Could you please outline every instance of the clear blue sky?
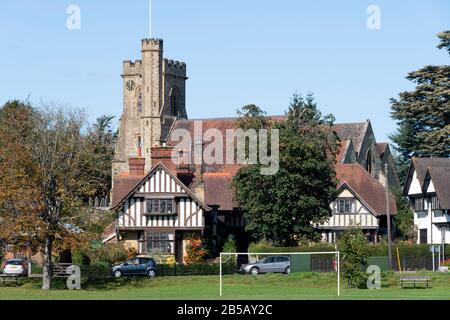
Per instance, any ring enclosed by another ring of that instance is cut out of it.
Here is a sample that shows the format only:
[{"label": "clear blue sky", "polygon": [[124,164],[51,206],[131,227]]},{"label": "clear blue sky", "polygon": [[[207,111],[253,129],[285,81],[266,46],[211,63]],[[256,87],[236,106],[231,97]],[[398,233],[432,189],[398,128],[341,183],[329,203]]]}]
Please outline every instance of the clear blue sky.
[{"label": "clear blue sky", "polygon": [[[395,122],[389,118],[389,98],[412,86],[404,77],[407,73],[428,64],[449,64],[448,55],[436,48],[436,33],[450,28],[450,0],[402,1],[372,0],[336,1],[198,0],[153,0],[152,36],[165,39],[165,57],[185,61],[188,67],[187,105],[189,117],[194,118],[234,116],[237,108],[247,103],[256,103],[270,114],[282,114],[288,106],[290,98],[295,91],[315,93],[321,110],[325,113],[333,113],[339,122],[353,122],[371,119],[378,141],[386,140],[388,134],[395,129]],[[148,0],[113,1],[99,0],[38,0],[1,0],[0,5],[0,103],[13,98],[25,99],[30,95],[31,102],[54,101],[85,108],[92,119],[103,114],[120,115],[122,109],[121,60],[140,58],[140,39],[148,36]],[[81,7],[81,30],[69,31],[66,27],[66,9],[71,3]],[[373,3],[381,8],[381,30],[370,30],[366,27],[367,7]]]}]

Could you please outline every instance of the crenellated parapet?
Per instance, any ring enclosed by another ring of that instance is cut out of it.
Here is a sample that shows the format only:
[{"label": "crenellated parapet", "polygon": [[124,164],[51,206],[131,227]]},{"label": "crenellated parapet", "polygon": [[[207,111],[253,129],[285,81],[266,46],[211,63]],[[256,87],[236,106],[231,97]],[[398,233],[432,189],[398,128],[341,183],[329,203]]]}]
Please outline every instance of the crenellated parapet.
[{"label": "crenellated parapet", "polygon": [[142,60],[138,60],[134,61],[126,60],[124,61],[123,62],[123,76],[140,75],[142,71]]},{"label": "crenellated parapet", "polygon": [[175,75],[185,77],[187,73],[186,68],[186,63],[174,60],[166,59],[164,59],[165,66],[165,70],[166,74]]},{"label": "crenellated parapet", "polygon": [[147,51],[163,51],[163,39],[147,38],[141,40],[141,44],[142,52]]}]

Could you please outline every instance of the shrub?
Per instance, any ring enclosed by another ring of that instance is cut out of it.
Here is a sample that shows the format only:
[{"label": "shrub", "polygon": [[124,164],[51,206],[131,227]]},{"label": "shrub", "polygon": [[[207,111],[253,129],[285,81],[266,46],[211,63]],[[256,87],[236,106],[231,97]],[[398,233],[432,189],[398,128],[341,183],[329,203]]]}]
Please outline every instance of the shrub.
[{"label": "shrub", "polygon": [[155,261],[156,263],[161,264],[173,265],[176,264],[176,260],[174,255],[168,255],[163,253],[159,250],[158,249],[154,249],[149,252],[148,251],[148,256],[152,257]]},{"label": "shrub", "polygon": [[208,252],[207,251],[203,245],[202,241],[198,239],[191,239],[187,245],[186,247],[187,255],[185,258],[185,263],[188,264],[192,264],[199,263],[203,262]]},{"label": "shrub", "polygon": [[[190,265],[180,264],[170,265],[164,264],[158,265],[158,276],[183,276],[206,275],[218,275],[220,271],[220,265],[217,263],[210,264],[202,263],[196,263],[194,264],[188,264]],[[236,271],[235,267],[229,264],[222,264],[222,274],[232,274]]]},{"label": "shrub", "polygon": [[89,257],[83,251],[79,250],[74,250],[72,253],[72,263],[79,266],[89,265],[90,263]]},{"label": "shrub", "polygon": [[262,240],[256,243],[251,243],[249,247],[249,252],[255,252],[253,253],[264,252],[275,252],[273,253],[280,252],[305,252],[312,251],[310,252],[329,251],[335,251],[335,245],[328,243],[312,243],[307,245],[303,245],[294,247],[276,247],[266,240]]},{"label": "shrub", "polygon": [[129,258],[136,256],[136,251],[131,249],[124,246],[123,242],[117,242],[119,243],[104,244],[98,247],[94,248],[90,247],[77,250],[72,253],[72,263],[82,266],[89,265],[97,265],[101,264],[105,265],[118,263],[128,259]]},{"label": "shrub", "polygon": [[363,287],[367,278],[363,270],[363,269],[367,264],[367,259],[369,255],[368,242],[361,229],[357,228],[353,228],[343,232],[338,242],[338,247],[342,256],[341,267],[343,272],[343,276],[348,282],[348,286],[351,288],[359,288]]},{"label": "shrub", "polygon": [[450,267],[450,259],[448,259],[443,261],[442,261],[441,265],[443,266],[447,266]]},{"label": "shrub", "polygon": [[[236,253],[237,251],[237,246],[236,241],[232,239],[228,239],[224,244],[223,249],[222,251],[226,253]],[[226,256],[227,262],[228,263],[234,265],[236,265],[237,257],[235,256],[228,256],[227,258]]]}]

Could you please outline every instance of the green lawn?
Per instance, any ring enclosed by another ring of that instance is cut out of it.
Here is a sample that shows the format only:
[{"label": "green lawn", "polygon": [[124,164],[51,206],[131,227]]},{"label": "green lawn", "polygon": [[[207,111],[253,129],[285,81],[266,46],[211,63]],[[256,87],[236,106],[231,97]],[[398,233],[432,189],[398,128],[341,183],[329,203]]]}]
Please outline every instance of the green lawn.
[{"label": "green lawn", "polygon": [[[398,285],[398,275],[385,276],[382,281],[382,288],[378,290],[356,289],[347,289],[343,280],[342,283],[341,297],[337,297],[336,274],[328,274],[298,273],[287,276],[279,274],[270,274],[254,277],[246,275],[224,276],[223,281],[223,299],[254,299],[258,300],[267,299],[387,299],[450,299],[450,274],[435,274],[431,276],[433,288],[427,289],[401,289]],[[65,289],[56,289],[46,292],[39,289],[40,283],[39,279],[31,279],[23,280],[19,288],[15,288],[12,284],[7,287],[0,287],[0,299],[180,299],[184,300],[195,299],[219,299],[219,276],[193,276],[191,277],[164,277],[153,279],[134,279],[108,280],[82,283],[83,290],[71,291]],[[63,281],[58,281],[54,287],[63,288]]]}]

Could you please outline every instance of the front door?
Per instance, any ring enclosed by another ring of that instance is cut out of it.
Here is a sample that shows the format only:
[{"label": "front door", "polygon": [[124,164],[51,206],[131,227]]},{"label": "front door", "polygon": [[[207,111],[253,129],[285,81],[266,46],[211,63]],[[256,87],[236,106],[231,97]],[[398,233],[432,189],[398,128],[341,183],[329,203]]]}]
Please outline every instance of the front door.
[{"label": "front door", "polygon": [[425,229],[421,229],[419,230],[420,236],[420,244],[427,244],[427,231],[429,230]]}]

